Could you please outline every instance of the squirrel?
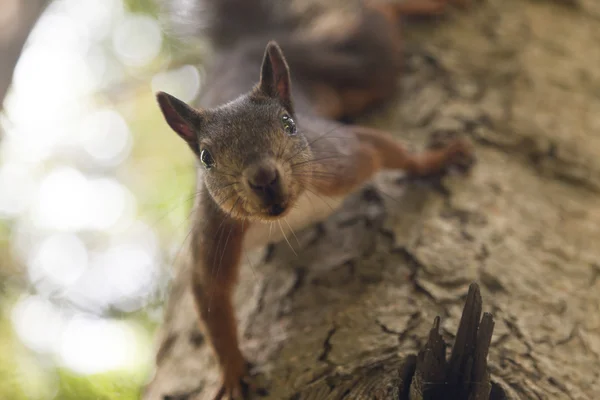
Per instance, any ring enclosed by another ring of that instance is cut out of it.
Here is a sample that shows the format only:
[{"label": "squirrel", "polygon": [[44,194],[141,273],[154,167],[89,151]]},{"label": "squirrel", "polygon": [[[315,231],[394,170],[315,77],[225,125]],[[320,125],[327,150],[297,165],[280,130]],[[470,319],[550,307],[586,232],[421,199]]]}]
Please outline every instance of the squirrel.
[{"label": "squirrel", "polygon": [[[169,127],[187,143],[197,159],[197,196],[193,208],[189,246],[192,264],[190,280],[200,323],[221,369],[221,383],[213,399],[242,399],[257,389],[249,378],[249,365],[240,350],[232,294],[236,286],[242,252],[279,241],[289,232],[324,219],[338,208],[347,196],[357,190],[382,169],[403,170],[410,176],[423,176],[442,173],[453,165],[473,164],[473,148],[465,139],[454,139],[442,147],[411,153],[388,132],[342,121],[359,115],[392,97],[401,67],[401,36],[399,21],[403,15],[431,15],[441,13],[449,3],[466,6],[465,0],[406,0],[396,3],[379,0],[356,0],[353,18],[332,18],[316,27],[316,15],[304,21],[268,8],[262,0],[210,0],[214,18],[209,37],[217,49],[207,77],[208,84],[194,107],[165,92],[156,93],[159,107]],[[290,0],[286,6],[297,8],[311,0]],[[279,222],[281,230],[270,229],[273,222]]]}]

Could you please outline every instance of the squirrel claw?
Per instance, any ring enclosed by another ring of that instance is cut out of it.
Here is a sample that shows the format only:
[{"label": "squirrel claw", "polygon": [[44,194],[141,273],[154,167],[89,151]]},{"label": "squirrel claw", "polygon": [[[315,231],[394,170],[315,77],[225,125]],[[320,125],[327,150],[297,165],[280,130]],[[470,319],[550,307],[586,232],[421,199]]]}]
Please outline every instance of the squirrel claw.
[{"label": "squirrel claw", "polygon": [[244,389],[243,384],[241,379],[237,383],[229,384],[223,383],[220,387],[216,394],[213,398],[213,400],[243,400],[248,396],[245,396],[246,391]]},{"label": "squirrel claw", "polygon": [[255,393],[264,396],[267,392],[252,382],[249,374],[249,370],[252,364],[247,362],[246,363],[246,367],[241,375],[236,378],[230,378],[225,376],[222,383],[213,400],[243,400],[247,399],[250,393]]},{"label": "squirrel claw", "polygon": [[439,134],[435,134],[431,139],[428,147],[431,149],[437,149],[445,151],[445,170],[456,170],[462,173],[467,173],[476,162],[473,145],[466,139],[458,137],[454,134]]},{"label": "squirrel claw", "polygon": [[448,154],[447,167],[452,169],[456,169],[460,172],[465,173],[469,171],[476,161],[475,155],[471,144],[465,140],[457,139],[449,144],[446,149]]}]

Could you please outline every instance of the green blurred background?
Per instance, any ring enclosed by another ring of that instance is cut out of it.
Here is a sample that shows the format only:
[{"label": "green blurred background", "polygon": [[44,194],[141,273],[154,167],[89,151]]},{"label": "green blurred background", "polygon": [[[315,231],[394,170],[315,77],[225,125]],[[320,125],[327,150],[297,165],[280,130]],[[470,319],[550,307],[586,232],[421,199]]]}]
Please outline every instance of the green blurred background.
[{"label": "green blurred background", "polygon": [[[151,0],[50,0],[32,28],[14,70],[0,117],[0,400],[36,399],[135,399],[152,369],[153,333],[162,316],[162,301],[172,273],[172,266],[185,239],[193,189],[193,160],[187,146],[166,127],[155,103],[154,92],[162,89],[190,102],[198,95],[204,77],[201,63],[207,48],[202,41],[181,43],[171,36],[160,7]],[[0,39],[10,37],[11,25],[27,1],[5,0],[0,1]]]}]

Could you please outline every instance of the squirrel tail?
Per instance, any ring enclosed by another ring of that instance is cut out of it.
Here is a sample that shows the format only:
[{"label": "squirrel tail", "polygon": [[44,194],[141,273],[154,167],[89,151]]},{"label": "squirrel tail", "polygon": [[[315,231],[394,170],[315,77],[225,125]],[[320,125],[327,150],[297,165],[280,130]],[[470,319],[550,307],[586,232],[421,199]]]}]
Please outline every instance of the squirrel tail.
[{"label": "squirrel tail", "polygon": [[231,45],[238,39],[261,34],[284,28],[287,20],[285,1],[259,0],[162,0],[162,11],[168,19],[175,35],[186,38],[197,37],[208,38],[211,43],[219,48]]}]

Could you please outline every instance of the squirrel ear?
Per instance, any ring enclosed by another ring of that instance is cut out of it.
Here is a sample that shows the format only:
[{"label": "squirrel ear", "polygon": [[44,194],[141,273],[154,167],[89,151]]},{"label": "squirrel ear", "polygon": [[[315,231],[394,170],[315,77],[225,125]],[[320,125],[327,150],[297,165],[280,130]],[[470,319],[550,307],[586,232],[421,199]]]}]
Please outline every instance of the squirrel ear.
[{"label": "squirrel ear", "polygon": [[279,99],[283,105],[291,110],[292,105],[291,96],[291,86],[289,69],[284,56],[278,44],[274,41],[269,41],[266,47],[262,65],[259,87],[263,93],[271,97]]},{"label": "squirrel ear", "polygon": [[164,92],[158,92],[156,96],[161,110],[168,124],[180,137],[184,139],[195,153],[199,154],[198,139],[196,135],[196,131],[201,123],[202,119],[201,115],[194,109],[175,97]]}]

